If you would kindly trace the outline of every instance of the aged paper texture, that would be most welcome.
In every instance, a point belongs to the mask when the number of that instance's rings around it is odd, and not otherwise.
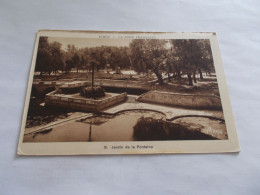
[[[18,149],[18,155],[54,155],[131,154],[180,153],[207,153],[236,152],[240,151],[239,145],[218,44],[216,33],[131,32],[76,31],[41,30],[37,33],[25,103]]]

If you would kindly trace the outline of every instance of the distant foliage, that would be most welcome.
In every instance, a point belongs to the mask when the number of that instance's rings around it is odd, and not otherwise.
[[[50,74],[53,72],[56,74],[58,70],[62,70],[64,66],[63,57],[63,50],[62,52],[61,47],[62,45],[58,42],[49,43],[48,41],[48,37],[40,37],[39,42],[37,57],[36,62],[36,71],[39,71],[41,75],[44,74]]]
[[[95,86],[95,88],[94,86],[92,90],[92,87],[86,87],[81,89],[80,94],[81,96],[89,98],[94,98],[94,99],[103,97],[105,96],[105,92],[103,88],[99,86]]]
[[[168,80],[170,83],[172,78],[177,79],[181,79],[185,74],[188,79],[188,84],[192,86],[197,80],[196,75],[199,74],[199,78],[204,80],[203,73],[209,74],[214,71],[213,60],[210,43],[208,39],[135,39],[134,38],[128,47],[105,46],[78,48],[74,45],[68,44],[66,49],[62,49],[62,44],[58,42],[49,42],[47,37],[40,37],[36,62],[36,70],[43,74],[57,73],[59,71],[67,73],[73,70],[80,71],[91,71],[93,62],[95,62],[95,71],[104,70],[108,71],[111,69],[119,73],[119,70],[132,69],[139,73],[143,73],[147,74],[154,73],[157,78],[159,84],[164,84],[164,75],[168,75]]]
[[[78,72],[81,70],[86,71],[86,70],[91,71],[91,62],[95,60],[95,71],[106,69],[106,68],[114,70],[121,69],[129,69],[131,66],[129,55],[129,47],[104,46],[79,48],[75,47],[75,45],[68,44],[66,49],[62,49],[62,44],[58,42],[49,42],[48,37],[40,37],[39,42],[36,64],[36,71],[38,71],[42,74],[48,74],[55,73],[55,75],[57,71],[62,71],[63,73],[67,73],[74,69]]]

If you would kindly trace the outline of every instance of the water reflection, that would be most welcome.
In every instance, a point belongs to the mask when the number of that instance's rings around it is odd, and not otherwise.
[[[97,141],[134,141],[133,128],[136,124],[139,118],[144,117],[151,117],[155,119],[164,119],[165,117],[164,115],[156,112],[146,111],[139,111],[133,112],[125,112],[120,114],[116,116],[100,115],[95,115],[92,117],[84,120],[72,121],[67,122],[54,127],[52,131],[47,134],[39,134],[33,138],[32,135],[26,135],[24,138],[24,142],[74,142]],[[88,131],[85,130],[88,129]]]
[[[79,142],[118,141],[132,141],[165,140],[204,140],[217,139],[210,135],[200,131],[200,129],[193,129],[188,125],[179,124],[171,122],[167,122],[164,115],[160,113],[149,111],[128,111],[120,114],[116,116],[100,115],[95,114],[91,117],[74,121],[67,122],[63,124],[53,127],[51,131],[47,131],[43,133],[39,133],[35,135],[27,135],[23,138],[25,142]]]

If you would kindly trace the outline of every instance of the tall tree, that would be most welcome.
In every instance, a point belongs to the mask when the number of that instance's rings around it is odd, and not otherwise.
[[[54,43],[50,43],[49,47],[51,55],[51,64],[52,68],[51,68],[52,70],[55,74],[56,76],[56,72],[59,70],[63,70],[64,63],[63,62],[63,56],[61,48],[62,44],[58,42],[52,42]]]
[[[39,40],[38,53],[37,51],[36,65],[35,70],[40,72],[40,75],[49,71],[50,71],[51,67],[50,66],[51,58],[51,54],[49,48],[49,46],[48,37],[40,37]]]
[[[198,43],[200,45],[201,51],[201,57],[199,62],[198,71],[200,75],[200,79],[203,79],[202,71],[207,72],[205,73],[209,73],[213,71],[214,71],[213,60],[212,53],[209,40],[207,39],[203,39],[205,40],[199,40]]]
[[[71,59],[67,59],[65,62],[65,71],[66,73],[70,72],[73,66],[73,61]]]
[[[171,41],[172,43],[177,61],[177,63],[181,65],[181,71],[184,72],[187,76],[188,80],[188,84],[191,86],[193,85],[192,76],[196,70],[194,58],[195,52],[196,52],[194,46],[194,40],[186,39],[175,39]]]
[[[72,58],[73,66],[76,67],[77,72],[77,74],[79,69],[80,63],[80,59],[77,53],[76,52]]]
[[[132,64],[137,72],[148,72],[149,69],[153,71],[157,78],[160,85],[161,84],[162,85],[164,83],[162,77],[162,71],[164,64],[166,47],[165,49],[166,40],[150,39],[145,39],[147,40],[141,39],[134,39],[130,44],[131,53],[130,57],[131,57]]]
[[[189,85],[193,85],[193,82],[197,83],[196,75],[197,71],[199,72],[201,80],[202,79],[203,79],[202,71],[204,70],[206,72],[211,71],[213,68],[213,63],[211,49],[209,40],[203,39],[181,39],[179,40],[172,40],[172,46],[174,49],[174,54],[176,57],[178,65],[179,64],[181,64],[181,71],[186,73],[188,79]],[[193,81],[192,80],[192,75],[193,77]]]

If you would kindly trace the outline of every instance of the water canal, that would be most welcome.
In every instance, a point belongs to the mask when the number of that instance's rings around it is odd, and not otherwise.
[[[52,128],[51,130],[40,133],[25,135],[24,138],[24,142],[77,142],[100,141],[134,141],[134,127],[139,119],[142,118],[165,119],[165,115],[157,112],[147,111],[138,111],[134,112],[132,111],[130,112],[125,112],[116,116],[96,116],[89,118],[73,121],[67,122]]]

